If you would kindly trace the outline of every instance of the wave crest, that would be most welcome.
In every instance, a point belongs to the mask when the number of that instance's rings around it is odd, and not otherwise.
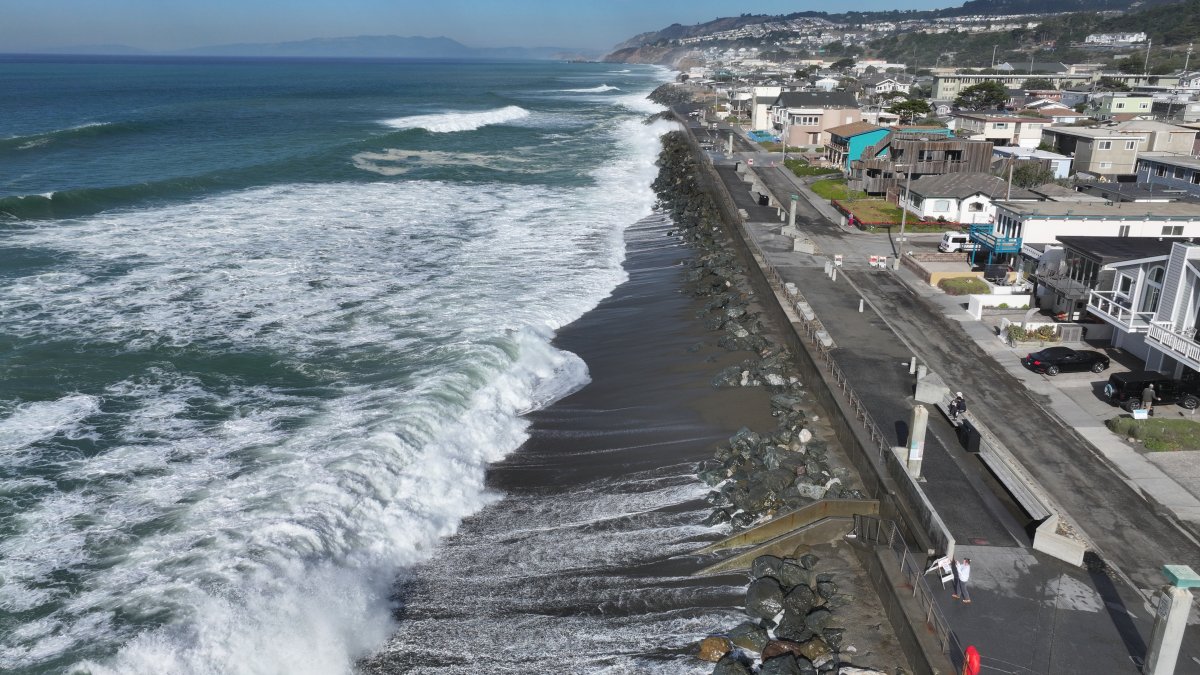
[[[612,91],[622,91],[619,87],[612,86],[605,84],[599,86],[588,88],[566,89],[559,91],[574,93],[602,93]]]
[[[398,129],[424,129],[432,133],[445,133],[475,130],[486,126],[504,123],[528,117],[530,112],[518,106],[507,106],[499,109],[479,112],[465,112],[459,111],[427,115],[422,115],[398,118],[383,121],[385,125]]]

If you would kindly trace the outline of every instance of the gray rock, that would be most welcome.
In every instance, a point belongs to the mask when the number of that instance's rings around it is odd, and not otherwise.
[[[817,599],[811,588],[806,585],[795,585],[785,596],[783,602],[785,608],[790,612],[802,617],[807,615],[810,610],[817,604]]]
[[[737,657],[733,655],[728,655],[719,660],[713,671],[713,675],[752,675],[752,671],[748,665],[744,663]]]
[[[833,581],[817,582],[817,593],[823,598],[828,599],[834,597],[838,591],[838,587]]]
[[[774,634],[777,639],[802,643],[812,638],[816,634],[807,626],[805,615],[786,611],[774,630]]]
[[[764,661],[759,671],[759,675],[801,675],[802,671],[798,665],[796,657],[790,653],[786,653]]]
[[[754,580],[748,587],[746,599],[746,613],[754,618],[771,620],[783,610],[783,590],[776,579],[769,577],[765,577]]]
[[[743,372],[741,366],[730,366],[719,371],[712,379],[712,386],[715,388],[724,388],[741,386]]]
[[[802,555],[799,559],[801,566],[810,570],[814,569],[819,561],[819,557],[810,553]]]
[[[819,633],[824,630],[832,619],[832,613],[826,609],[822,608],[818,608],[811,611],[805,618],[805,623],[812,632]]]
[[[756,579],[766,577],[770,577],[778,579],[780,566],[784,562],[781,558],[771,555],[763,555],[758,557],[753,561],[751,569],[751,577]]]
[[[703,525],[711,527],[729,523],[731,518],[729,512],[723,509],[716,509],[703,521]]]
[[[753,652],[761,652],[769,640],[767,631],[762,627],[750,622],[743,622],[729,632],[728,636],[733,644]]]

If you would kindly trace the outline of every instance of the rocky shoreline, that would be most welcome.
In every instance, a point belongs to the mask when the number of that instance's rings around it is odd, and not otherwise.
[[[698,178],[701,170],[683,131],[666,133],[658,163],[660,172],[653,185],[661,209],[671,216],[676,228],[669,233],[697,251],[684,280],[696,296],[709,299],[698,315],[710,330],[722,333],[716,343],[725,350],[750,352],[754,356],[714,374],[713,387],[766,387],[771,394],[771,414],[778,422],[775,430],[762,434],[743,427],[696,469],[698,478],[714,488],[705,499],[714,507],[704,524],[742,529],[823,498],[863,499],[863,494],[849,484],[851,472],[830,466],[827,443],[815,437],[812,424],[819,419],[805,412],[807,395],[787,349],[774,340],[757,307],[754,291],[732,246],[717,206]],[[889,672],[851,666],[852,645],[843,649],[844,630],[839,627],[834,610],[850,601],[842,596],[833,574],[821,571],[820,558],[801,546],[791,557],[761,556],[753,562],[745,607],[750,620],[701,642],[698,657],[716,663],[713,675],[816,675],[820,673],[861,674]],[[651,98],[668,103],[678,94],[676,86],[664,85]]]

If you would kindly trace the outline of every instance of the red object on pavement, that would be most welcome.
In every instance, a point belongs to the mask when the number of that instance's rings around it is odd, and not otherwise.
[[[965,652],[964,661],[963,675],[978,675],[981,667],[980,663],[981,659],[980,654],[974,646],[968,646]]]

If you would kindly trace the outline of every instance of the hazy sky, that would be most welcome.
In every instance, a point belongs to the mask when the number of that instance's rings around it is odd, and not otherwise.
[[[473,47],[516,46],[555,46],[605,49],[638,33],[661,28],[674,23],[692,24],[742,13],[778,14],[809,9],[840,11],[848,7],[808,1],[756,0],[733,2],[726,0],[0,0],[0,53],[31,49],[84,45],[122,44],[149,50],[164,50],[243,42],[275,42],[310,38],[363,35],[446,36]],[[903,7],[918,9],[962,4],[954,0],[908,0]],[[860,10],[896,8],[894,0],[863,0],[852,5]]]

